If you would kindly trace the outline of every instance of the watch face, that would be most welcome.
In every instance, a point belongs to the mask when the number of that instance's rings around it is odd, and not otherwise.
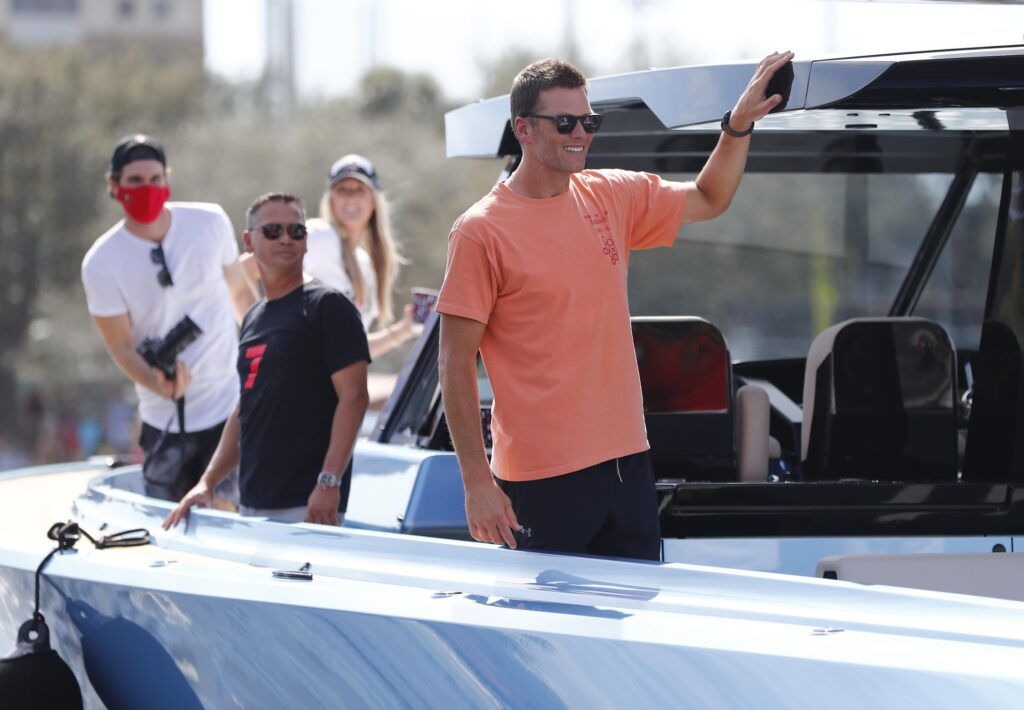
[[[318,477],[317,484],[323,487],[328,488],[336,486],[338,481],[338,477],[332,473],[326,472],[321,472]]]

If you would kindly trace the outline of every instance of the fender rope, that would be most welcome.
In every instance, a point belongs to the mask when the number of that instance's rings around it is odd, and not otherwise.
[[[42,561],[35,572],[35,594],[33,618],[38,621],[45,621],[39,610],[40,604],[40,583],[42,572],[55,554],[74,548],[83,535],[98,549],[103,549],[115,547],[132,547],[150,544],[151,540],[148,530],[140,528],[128,530],[101,537],[98,541],[75,522],[69,521],[65,523],[54,523],[47,532],[48,539],[55,540],[58,544]]]

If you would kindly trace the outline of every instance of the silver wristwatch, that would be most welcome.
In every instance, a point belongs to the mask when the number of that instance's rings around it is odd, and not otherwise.
[[[339,487],[341,482],[341,476],[327,471],[323,471],[318,475],[317,482],[318,486],[326,489]]]

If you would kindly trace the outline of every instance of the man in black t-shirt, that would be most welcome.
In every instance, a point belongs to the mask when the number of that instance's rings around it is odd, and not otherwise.
[[[370,358],[361,319],[355,306],[343,295],[316,281],[304,283],[302,263],[306,248],[305,213],[300,199],[292,195],[272,192],[257,199],[247,212],[248,228],[243,235],[246,249],[254,254],[266,295],[243,319],[237,364],[241,388],[240,403],[226,424],[218,448],[198,484],[181,501],[164,522],[165,530],[177,524],[193,505],[210,505],[216,484],[238,464],[242,514],[265,516],[281,520],[340,525],[347,504],[353,447],[367,406],[366,368]]]

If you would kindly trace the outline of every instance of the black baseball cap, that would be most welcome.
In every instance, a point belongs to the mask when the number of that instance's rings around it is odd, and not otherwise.
[[[159,142],[150,136],[142,134],[136,134],[122,138],[115,148],[109,164],[109,172],[114,173],[119,172],[124,166],[137,160],[156,160],[166,167],[166,159],[163,147]]]
[[[339,159],[331,166],[328,179],[328,188],[332,187],[342,180],[348,178],[353,178],[359,180],[376,191],[381,189],[380,182],[373,163],[363,156],[350,154]]]

